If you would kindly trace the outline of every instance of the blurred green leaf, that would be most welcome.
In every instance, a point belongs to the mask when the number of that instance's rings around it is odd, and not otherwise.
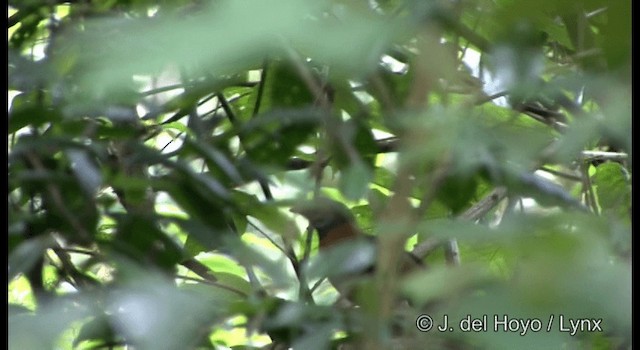
[[[198,1],[115,0],[98,2],[9,1],[8,144],[9,348],[14,349],[133,347],[137,349],[286,348],[401,348],[466,349],[559,348],[626,349],[631,347],[631,169],[630,2],[551,0],[528,2],[508,0],[459,2],[375,0],[367,2],[294,0]],[[293,202],[322,195],[347,204],[362,232],[387,233],[379,214],[411,218],[404,229],[407,239],[396,244],[422,252],[429,268],[399,277],[398,286],[388,286],[371,268],[377,256],[374,236],[319,252],[317,237],[302,234],[303,222],[286,210]],[[602,318],[603,332],[569,335],[556,328],[521,335],[517,332],[418,332],[415,318],[423,313],[440,320],[447,314],[452,327],[465,317],[502,316],[547,321],[552,316]],[[331,284],[342,279],[352,284],[351,307]],[[388,207],[398,199],[410,204],[405,214]],[[602,216],[584,209],[594,196]],[[609,152],[593,162],[584,151]],[[407,99],[419,95],[428,103],[419,107]],[[506,188],[506,196],[488,197],[499,186]],[[437,244],[444,241],[457,243],[457,251]],[[461,265],[451,264],[451,252],[460,256]],[[411,303],[389,304],[398,295]]]
[[[12,48],[22,49],[25,44],[33,39],[38,33],[38,26],[41,21],[45,19],[44,15],[39,11],[38,7],[32,8],[25,7],[17,13],[12,16],[14,19],[19,18],[20,20],[20,25],[10,37],[9,42]]]
[[[341,190],[345,197],[351,200],[356,200],[363,197],[368,189],[369,184],[372,176],[372,172],[370,168],[361,162],[355,162],[343,171],[341,178]]]
[[[626,0],[613,3],[607,7],[607,15],[608,19],[602,29],[602,37],[603,35],[602,46],[605,57],[609,66],[614,69],[618,69],[627,65],[631,56],[631,44],[628,38],[631,32],[631,18],[629,10],[631,6],[631,1]]]
[[[303,51],[325,62],[340,66],[345,70],[362,70],[375,64],[375,56],[371,50],[378,51],[397,30],[381,19],[366,18],[347,12],[344,21],[333,21],[316,17],[324,2],[294,1],[283,1],[253,2],[240,5],[232,2],[206,7],[188,21],[172,15],[149,19],[112,18],[92,21],[81,35],[77,35],[63,48],[65,56],[78,58],[78,67],[86,67],[91,73],[82,78],[82,84],[88,90],[97,92],[111,90],[133,74],[145,74],[156,73],[168,64],[176,63],[195,72],[222,75],[256,66],[264,56],[283,54],[283,48],[292,43]],[[358,49],[347,44],[359,41]],[[130,54],[134,51],[138,52],[132,60]],[[249,27],[239,23],[252,23]],[[137,36],[130,36],[133,31]]]
[[[613,215],[618,218],[622,219],[627,217],[631,209],[631,188],[629,175],[626,169],[618,163],[610,162],[599,165],[596,169],[595,175],[591,178],[598,198],[598,202],[604,213],[608,215]]]
[[[108,317],[106,315],[102,317],[98,316],[83,324],[73,342],[73,346],[78,346],[81,342],[91,340],[99,340],[107,342],[116,342],[115,334],[112,327],[109,323]]]
[[[478,285],[483,285],[494,281],[494,277],[480,266],[467,266],[452,271],[445,267],[441,267],[425,272],[417,272],[408,277],[403,284],[403,291],[412,301],[418,305],[423,305],[438,299],[444,298],[452,293],[462,293],[466,290],[473,290]]]
[[[19,274],[26,273],[32,269],[34,265],[38,262],[45,251],[54,246],[55,242],[51,236],[47,235],[43,235],[23,241],[16,247],[9,252],[8,263],[9,272],[8,281],[12,280]]]
[[[260,115],[246,124],[241,133],[243,140],[243,145],[251,159],[260,164],[268,164],[274,167],[285,164],[299,145],[314,133],[314,128],[322,119],[322,112],[317,109],[308,108],[302,109],[277,109]]]
[[[290,218],[282,213],[276,206],[264,205],[259,205],[255,203],[247,208],[251,216],[257,219],[271,231],[286,238],[292,238],[297,233],[298,229],[293,224]]]
[[[242,176],[237,168],[224,152],[201,142],[195,142],[189,138],[185,138],[185,144],[194,149],[198,155],[199,155],[205,160],[210,171],[209,177],[219,174],[221,175],[215,178],[219,178],[223,176],[234,184],[239,184],[243,183]]]
[[[329,251],[323,253],[311,261],[308,270],[308,275],[311,280],[315,280],[322,277],[335,277],[340,278],[356,276],[369,268],[375,259],[375,248],[374,243],[367,239],[362,239],[339,245]]]
[[[67,151],[67,156],[70,160],[72,170],[82,188],[88,196],[94,196],[100,188],[103,182],[102,175],[94,162],[85,151],[74,150]]]
[[[12,102],[11,108],[9,112],[9,132],[13,133],[27,126],[40,126],[48,122],[56,122],[61,120],[61,116],[58,111],[45,109],[38,105],[34,98],[33,94],[22,93],[15,97]]]
[[[80,321],[89,316],[94,305],[94,300],[85,296],[77,296],[66,298],[58,298],[54,300],[48,305],[40,307],[35,314],[25,314],[11,315],[8,319],[8,337],[9,341],[8,346],[9,349],[42,349],[51,347],[64,330],[71,326],[73,322]]]
[[[267,70],[267,76],[263,93],[264,97],[261,106],[265,110],[292,107],[302,107],[313,103],[315,98],[307,85],[296,72],[294,66],[283,62],[274,61],[269,63]]]
[[[172,269],[174,265],[182,260],[182,253],[176,242],[172,238],[167,236],[155,223],[151,218],[144,217],[141,215],[132,215],[128,216],[116,215],[116,219],[118,223],[117,230],[117,237],[112,243],[114,249],[132,260],[140,263],[151,262],[156,266],[165,269]]]
[[[24,314],[28,314],[32,312],[33,311],[24,306],[16,304],[10,303],[8,305],[8,314],[12,316],[15,315]]]
[[[137,270],[126,285],[117,293],[112,293],[107,300],[109,309],[118,310],[111,317],[111,322],[115,330],[141,349],[149,349],[191,347],[198,344],[208,333],[207,329],[211,323],[227,315],[229,305],[233,302],[235,293],[225,292],[216,293],[221,290],[211,286],[188,285],[183,288],[177,288],[158,275],[141,270]],[[134,269],[133,265],[128,267],[129,271]]]

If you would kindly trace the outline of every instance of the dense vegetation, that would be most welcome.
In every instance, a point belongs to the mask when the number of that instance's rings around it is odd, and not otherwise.
[[[631,349],[631,191],[630,0],[382,0],[360,1],[322,0],[163,0],[9,0],[8,235],[9,348],[14,349],[187,349],[191,348],[350,349]],[[317,240],[302,219],[287,210],[299,200],[325,196],[349,205],[363,231],[379,237],[378,269],[359,286],[355,306],[337,302],[338,295],[324,277],[349,268],[349,256],[317,254]],[[401,277],[393,269],[402,249],[412,250],[430,267]],[[420,332],[415,325],[423,314],[431,315],[438,326],[447,315],[453,332]],[[459,320],[487,316],[487,331],[461,331]],[[494,320],[513,319],[508,332]],[[584,320],[573,335],[570,320]],[[530,321],[526,330],[517,320]]]

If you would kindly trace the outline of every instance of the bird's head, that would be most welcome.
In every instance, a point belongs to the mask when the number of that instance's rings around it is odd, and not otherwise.
[[[299,214],[305,217],[309,222],[310,226],[317,230],[321,238],[328,232],[341,225],[347,223],[353,223],[354,218],[349,209],[344,204],[322,197],[309,201],[301,202],[290,209],[291,212]]]

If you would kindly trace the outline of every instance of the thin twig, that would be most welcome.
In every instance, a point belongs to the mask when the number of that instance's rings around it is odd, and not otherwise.
[[[389,90],[382,80],[381,75],[376,71],[369,79],[373,88],[378,92],[382,106],[383,106],[384,110],[389,112],[389,114],[395,114],[397,108],[389,91]]]
[[[481,105],[483,104],[508,95],[508,91],[502,91],[486,96],[482,96],[474,102],[476,106],[477,105]]]
[[[75,278],[77,271],[74,265],[69,263],[68,259],[64,259],[60,253],[61,252],[56,252],[56,255],[61,262],[61,266],[57,266],[57,265],[53,260],[51,256],[48,256],[48,250],[46,253],[50,264],[56,268],[59,276],[62,280],[68,283],[76,290],[80,290],[79,282]],[[62,282],[59,278],[56,282],[56,286],[61,282]]]
[[[268,235],[261,229],[256,225],[250,221],[248,221],[248,224],[255,228],[258,232],[264,236],[267,240],[279,250],[289,259],[291,263],[295,273],[300,283],[301,293],[306,296],[310,296],[311,295],[307,287],[303,289],[303,285],[306,286],[306,283],[304,283],[304,277],[300,262],[297,258],[291,246],[282,247],[277,243]]]
[[[310,290],[310,293],[316,292],[314,291],[323,283],[326,278],[327,277],[322,277],[324,278],[321,278],[317,281],[314,284]]]
[[[313,293],[318,286],[322,279],[318,281],[309,289],[307,282],[306,276],[303,269],[301,269],[301,273],[299,277],[300,290],[299,293],[304,297],[313,303]],[[302,260],[300,258],[299,265],[303,267],[310,257],[312,237],[312,229],[310,226],[306,231],[305,241],[305,245]]]
[[[212,283],[217,282],[217,278],[213,275],[211,270],[206,266],[199,261],[194,258],[190,258],[180,263],[185,267],[193,272],[202,278]]]
[[[258,88],[256,100],[254,107],[252,116],[255,117],[259,112],[264,92],[264,88],[266,83],[268,64],[267,60],[265,60],[263,64],[260,80],[258,84]]]
[[[181,89],[185,88],[187,84],[181,83],[176,83],[178,84],[173,84],[147,90],[140,93],[141,96],[148,96],[156,94],[173,90]]]
[[[252,266],[248,265],[244,266],[247,273],[248,278],[253,290],[258,292],[258,294],[264,294],[266,293],[263,288]]]
[[[205,279],[196,278],[184,275],[176,275],[175,278],[191,281],[197,282],[213,286],[230,291],[243,297],[247,297],[248,295],[242,291],[239,290],[227,285],[221,284],[221,283]]]
[[[479,219],[485,215],[497,205],[501,201],[506,197],[507,193],[507,188],[501,186],[496,188],[481,200],[474,205],[459,216],[459,218],[464,220],[471,221],[475,221]]]
[[[589,162],[583,162],[581,166],[582,170],[582,177],[584,189],[586,196],[588,205],[597,216],[599,212],[597,204],[595,197],[595,195],[588,171],[589,167]]]
[[[86,255],[93,256],[93,257],[100,256],[100,254],[96,252],[87,250],[85,249],[70,248],[68,247],[63,248],[61,247],[60,249],[69,253],[73,253]]]
[[[313,236],[312,231],[313,233],[313,229],[310,227],[306,230],[305,243],[305,249],[303,253],[303,258],[302,256],[301,262],[307,262],[310,256],[311,246]]]
[[[290,258],[289,254],[285,248],[281,246],[276,242],[260,228],[255,224],[249,220],[248,219],[248,224],[254,228],[272,244],[286,256]]]
[[[497,205],[500,201],[506,197],[507,191],[505,187],[497,187],[490,193],[477,203],[459,216],[460,219],[470,221],[476,221],[485,215]],[[430,238],[413,247],[412,253],[419,259],[423,259],[430,254],[444,243],[442,239],[436,238]]]
[[[90,240],[91,235],[87,231],[81,224],[76,217],[66,206],[58,187],[51,183],[47,183],[47,190],[57,208],[65,219],[69,222],[74,230],[84,239]],[[38,157],[31,152],[25,152],[26,157],[35,168],[40,171],[46,171],[46,169]]]
[[[325,113],[323,114],[326,125],[325,130],[330,140],[338,143],[352,164],[356,164],[361,161],[358,153],[351,143],[346,140],[343,134],[338,131],[342,129],[342,120],[331,114],[331,101],[324,87],[314,77],[308,67],[303,64],[303,60],[297,52],[287,45],[284,46],[289,56],[289,59],[307,87],[316,99],[316,102]],[[324,161],[323,152],[319,152],[320,157],[317,158],[312,169],[316,170],[316,181],[320,179],[321,168],[320,163]]]
[[[458,244],[457,239],[453,238],[451,239],[447,239],[444,245],[445,261],[451,266],[458,266],[461,264],[460,253]]]
[[[296,51],[287,45],[284,46],[289,56],[289,61],[292,63],[298,74],[302,79],[307,87],[316,99],[316,103],[323,109],[327,111],[330,110],[330,102],[327,95],[322,87],[313,76],[308,68],[302,64],[303,60]]]
[[[223,93],[219,92],[215,94],[220,102],[222,107],[233,126],[239,130],[240,124],[239,126],[238,120],[229,103]],[[262,178],[258,178],[258,182],[262,190],[266,200],[272,200],[273,198],[269,185],[266,179]],[[244,141],[242,136],[239,132],[238,136],[241,143],[244,148]],[[244,151],[247,151],[246,147]]]
[[[517,110],[520,112],[538,121],[551,127],[557,131],[563,133],[567,131],[568,125],[553,119],[554,118],[547,118],[533,111],[529,110]]]
[[[426,212],[433,201],[439,188],[448,175],[451,163],[450,159],[446,155],[441,164],[435,171],[429,184],[429,186],[424,195],[421,199],[419,207],[416,210],[416,217],[422,217]],[[458,245],[455,239],[449,239],[444,242],[445,258],[448,264],[455,266],[460,265],[460,257]]]
[[[215,95],[220,103],[227,117],[232,124],[237,127],[237,122],[238,120],[235,115],[228,101],[225,96],[220,92],[216,92]]]
[[[300,262],[297,258],[291,246],[282,247],[278,244],[261,229],[256,225],[250,221],[247,223],[252,226],[268,240],[278,249],[289,259],[291,263],[295,273],[300,283],[301,292],[308,292],[308,287],[303,289],[303,284],[305,286],[303,273]],[[310,293],[305,293],[302,295],[310,295]]]
[[[422,217],[426,212],[436,196],[437,190],[448,175],[451,164],[450,159],[445,159],[435,171],[429,184],[429,186],[425,193],[421,199],[419,207],[416,210],[416,217]]]
[[[582,181],[582,177],[574,175],[555,170],[544,166],[543,166],[538,169],[549,173],[566,179],[575,181],[580,182]]]
[[[582,151],[580,155],[580,159],[584,161],[591,162],[596,160],[600,160],[605,161],[603,160],[619,161],[628,160],[628,154],[623,152],[616,152],[594,151]]]

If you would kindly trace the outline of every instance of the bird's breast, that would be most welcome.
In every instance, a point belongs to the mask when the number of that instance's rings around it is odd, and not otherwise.
[[[358,231],[352,224],[348,223],[344,223],[324,232],[319,232],[320,240],[320,248],[327,248],[332,246],[338,243],[343,242],[347,240],[356,238],[358,235]]]

